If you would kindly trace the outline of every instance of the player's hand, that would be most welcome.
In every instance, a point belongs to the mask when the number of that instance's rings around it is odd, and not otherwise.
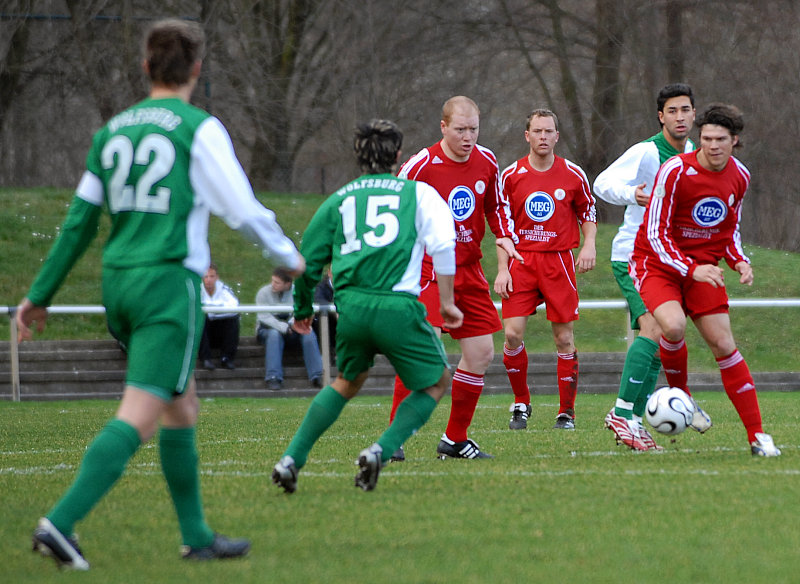
[[[646,182],[636,186],[635,191],[635,199],[637,204],[641,206],[646,207],[649,202],[650,198],[650,193],[646,190]]]
[[[513,291],[513,282],[508,269],[503,271],[499,271],[494,283],[494,290],[500,297],[505,299],[509,298],[509,294]]]
[[[304,319],[298,320],[293,320],[290,325],[292,329],[299,334],[304,335],[310,333],[312,329],[311,324],[313,320],[313,317],[309,317]]]
[[[721,267],[711,264],[700,264],[694,271],[692,276],[695,281],[708,283],[716,288],[724,286],[724,274]]]
[[[444,325],[449,329],[459,328],[463,323],[463,314],[459,308],[454,304],[442,304],[440,307],[440,312],[444,320]]]
[[[516,250],[513,241],[507,237],[504,237],[496,239],[496,245],[501,248],[507,253],[509,257],[513,258],[523,263],[524,263],[523,257]]]
[[[18,330],[18,342],[25,340],[31,340],[33,336],[31,329],[32,323],[36,322],[36,330],[40,333],[44,331],[48,313],[46,307],[36,306],[27,298],[24,298],[17,308],[15,317]]]
[[[577,269],[578,273],[584,273],[593,269],[596,264],[596,250],[593,248],[588,250],[586,245],[581,250],[576,259],[575,265]]]
[[[751,286],[754,280],[754,275],[752,267],[750,264],[744,261],[739,261],[735,266],[736,271],[740,274],[740,284]]]

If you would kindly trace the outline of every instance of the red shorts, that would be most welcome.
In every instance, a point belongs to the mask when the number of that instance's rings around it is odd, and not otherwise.
[[[655,270],[647,266],[647,259],[642,265],[630,264],[629,268],[636,288],[649,311],[653,313],[657,307],[668,301],[674,300],[681,304],[685,312],[692,320],[705,315],[729,312],[728,298],[725,286],[716,288],[710,284],[703,282],[698,282],[689,277],[684,278],[660,269]]]
[[[545,301],[547,320],[557,323],[563,323],[579,320],[577,287],[573,255],[570,250],[557,252],[542,252],[524,251],[520,252],[524,259],[524,264],[512,259],[509,264],[509,270],[512,278],[513,290],[508,299],[503,299],[502,304],[503,318],[534,315],[538,305]]]
[[[474,262],[469,264],[458,266],[456,270],[454,289],[455,304],[464,313],[463,325],[456,329],[450,330],[444,327],[444,322],[439,310],[440,306],[438,284],[434,281],[421,282],[422,289],[419,299],[427,308],[427,319],[431,325],[441,328],[443,333],[448,333],[453,339],[458,339],[492,334],[501,330],[502,326],[496,309],[491,298],[488,284],[479,262]]]

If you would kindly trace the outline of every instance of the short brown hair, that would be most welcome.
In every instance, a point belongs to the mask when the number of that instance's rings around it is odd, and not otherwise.
[[[535,117],[551,117],[554,121],[556,131],[558,131],[558,119],[555,113],[549,109],[543,108],[537,108],[530,113],[527,117],[526,122],[526,130],[529,130],[531,121]]]
[[[169,86],[178,86],[186,84],[190,78],[192,68],[197,61],[202,60],[205,50],[205,35],[202,28],[198,23],[179,19],[164,19],[156,22],[150,27],[145,36],[144,49],[144,57],[148,65],[149,77],[152,82]]]

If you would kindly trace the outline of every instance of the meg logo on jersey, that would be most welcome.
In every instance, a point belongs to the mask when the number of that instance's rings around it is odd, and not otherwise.
[[[694,207],[692,211],[692,216],[694,220],[699,226],[706,227],[712,227],[718,225],[727,218],[728,208],[723,201],[715,197],[706,197],[698,202]]]
[[[452,190],[448,197],[448,204],[455,221],[462,221],[470,217],[476,208],[476,198],[472,190],[465,186],[459,185]]]
[[[547,193],[542,191],[538,191],[528,195],[525,201],[525,213],[533,220],[539,222],[547,221],[553,216],[555,209],[555,204],[553,198]]]

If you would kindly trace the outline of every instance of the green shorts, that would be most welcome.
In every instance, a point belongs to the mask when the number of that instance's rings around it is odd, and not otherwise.
[[[635,330],[639,330],[638,318],[644,314],[649,312],[635,287],[628,271],[628,263],[620,261],[611,261],[611,267],[616,281],[628,305],[631,323],[631,328]]]
[[[342,376],[351,382],[373,365],[375,353],[384,353],[407,389],[415,391],[431,387],[437,383],[448,363],[443,345],[430,324],[425,320],[426,312],[424,305],[411,295],[348,289],[337,291],[336,303],[339,315],[336,336],[337,367]]]
[[[103,302],[105,306],[109,330],[127,352],[128,360],[126,384],[149,392],[167,401],[184,392],[193,371],[204,324],[204,317],[200,300],[201,277],[177,263],[126,269],[103,268]]]

